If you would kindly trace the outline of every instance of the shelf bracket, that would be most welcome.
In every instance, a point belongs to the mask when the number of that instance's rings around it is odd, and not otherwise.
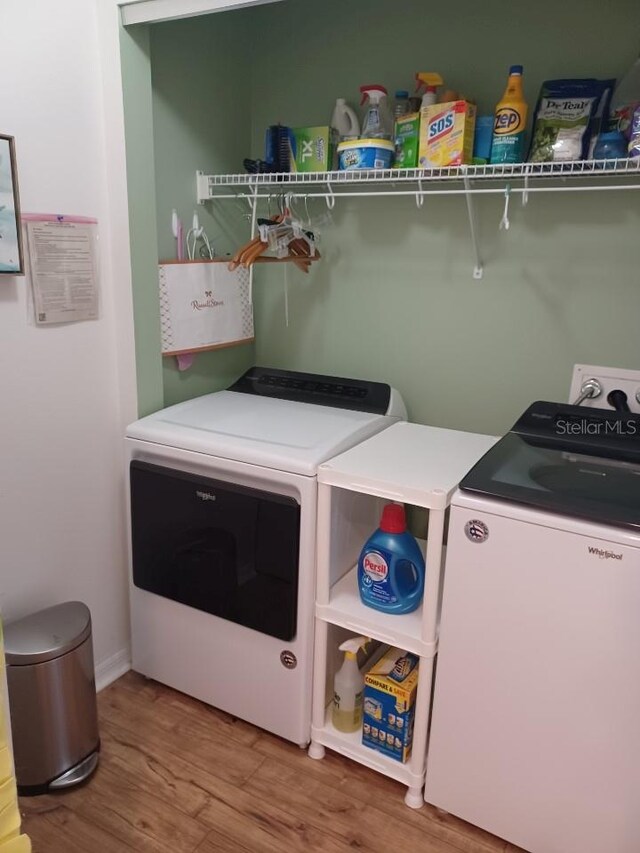
[[[259,186],[256,180],[253,185],[251,194],[247,198],[251,212],[251,229],[250,236],[252,240],[256,237],[258,229],[257,225],[258,201]],[[253,296],[254,274],[255,265],[251,264],[249,268],[249,304],[253,307]]]
[[[203,172],[198,170],[196,173],[196,180],[197,202],[199,204],[203,204],[208,201],[211,200],[212,196],[209,183],[209,176]]]
[[[251,212],[251,240],[256,236],[257,228],[257,220],[258,198],[259,187],[257,181],[253,186],[251,194],[246,196]]]
[[[326,203],[329,210],[333,210],[335,208],[336,200],[334,192],[330,181],[327,181],[327,187],[328,193],[326,197]]]
[[[465,173],[463,179],[465,191],[471,238],[475,259],[475,266],[473,272],[473,278],[480,281],[483,277],[484,270],[479,247],[477,232],[477,222],[475,209],[469,176]]]

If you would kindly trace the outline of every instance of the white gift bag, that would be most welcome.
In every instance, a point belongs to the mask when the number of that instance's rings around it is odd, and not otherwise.
[[[162,345],[162,354],[167,356],[209,350],[252,342],[254,338],[253,307],[250,301],[249,271],[240,267],[231,273],[227,268],[228,261],[189,261],[171,262],[159,264],[159,279]]]

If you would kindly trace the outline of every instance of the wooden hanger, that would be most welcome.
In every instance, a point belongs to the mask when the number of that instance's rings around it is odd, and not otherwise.
[[[288,244],[288,255],[281,258],[265,257],[264,253],[269,250],[269,243],[263,241],[258,235],[237,250],[229,264],[229,270],[234,271],[240,266],[248,268],[257,263],[281,263],[292,262],[303,272],[308,273],[312,262],[320,259],[320,254],[317,250],[311,255],[308,242],[303,238],[292,238]],[[277,216],[270,220],[271,225],[276,226],[283,223],[287,214],[286,210],[285,213]]]

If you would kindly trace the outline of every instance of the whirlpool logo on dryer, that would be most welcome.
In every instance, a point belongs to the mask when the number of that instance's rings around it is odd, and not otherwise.
[[[217,497],[212,493],[200,491],[196,491],[196,496],[201,500],[206,502],[209,501],[216,501]]]
[[[602,549],[598,547],[592,546],[588,546],[588,553],[591,555],[596,556],[600,559],[607,560],[612,559],[620,561],[624,558],[622,553],[616,553],[609,550]]]

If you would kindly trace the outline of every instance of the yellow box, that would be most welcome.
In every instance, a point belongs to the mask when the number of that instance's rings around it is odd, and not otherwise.
[[[476,113],[476,106],[466,101],[460,100],[423,107],[421,113],[419,164],[421,168],[437,168],[470,164],[472,160]]]
[[[368,671],[365,676],[362,743],[366,746],[380,752],[397,761],[406,762],[411,752],[414,718],[414,709],[417,690],[418,674],[418,657],[397,648],[390,648]]]

